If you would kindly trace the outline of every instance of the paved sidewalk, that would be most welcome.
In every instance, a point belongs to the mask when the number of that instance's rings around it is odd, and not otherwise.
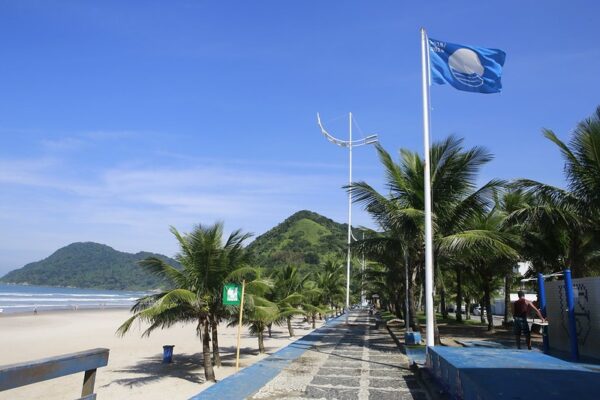
[[[384,400],[406,400],[410,399],[429,400],[428,394],[408,367],[408,359],[401,352],[385,328],[374,330],[374,319],[368,316],[368,311],[351,311],[348,325],[342,324],[331,326],[325,326],[319,330],[322,335],[304,354],[282,370],[278,375],[250,398],[254,400],[295,399]]]

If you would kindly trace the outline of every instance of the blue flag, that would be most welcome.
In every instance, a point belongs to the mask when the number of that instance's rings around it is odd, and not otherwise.
[[[434,82],[440,84],[449,84],[459,90],[482,93],[499,93],[502,88],[501,80],[502,68],[504,64],[506,55],[502,50],[454,44],[433,39],[429,39],[431,77]]]

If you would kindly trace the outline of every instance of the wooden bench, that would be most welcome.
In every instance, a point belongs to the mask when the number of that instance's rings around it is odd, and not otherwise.
[[[80,400],[95,400],[94,387],[97,368],[106,366],[108,362],[109,349],[101,348],[94,349],[52,357],[21,363],[3,366],[0,366],[0,391],[3,391],[35,383],[68,375],[80,372],[84,372],[84,376],[82,392]]]

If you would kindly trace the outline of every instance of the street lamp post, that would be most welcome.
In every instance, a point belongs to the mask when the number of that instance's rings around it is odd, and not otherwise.
[[[365,305],[366,301],[365,302],[364,283],[364,276],[366,267],[364,250],[363,249],[362,255],[361,276],[361,307]],[[364,242],[364,240],[365,236],[363,231],[362,238]]]
[[[323,135],[331,142],[341,147],[347,147],[349,150],[349,187],[352,183],[352,148],[365,145],[377,143],[378,141],[377,135],[371,135],[361,139],[352,141],[352,114],[350,111],[349,116],[349,140],[345,140],[337,139],[326,131],[322,124],[319,114],[317,112],[317,121]],[[352,224],[352,193],[350,189],[348,192],[348,226],[347,249],[346,303],[346,324],[348,321],[348,311],[350,307],[350,278],[351,256]]]

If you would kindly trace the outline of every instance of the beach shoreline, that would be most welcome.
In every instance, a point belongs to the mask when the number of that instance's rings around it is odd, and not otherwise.
[[[143,291],[127,291],[81,288],[56,287],[29,285],[21,285],[0,283],[0,316],[12,314],[35,314],[56,311],[71,311],[101,309],[114,309],[131,308],[139,298],[150,293]]]
[[[108,366],[98,370],[95,389],[99,399],[125,398],[130,399],[162,399],[167,395],[173,399],[188,398],[200,392],[212,384],[204,381],[204,372],[201,365],[202,345],[195,332],[195,324],[178,324],[168,329],[155,331],[148,337],[140,337],[146,326],[135,323],[128,335],[120,337],[115,334],[117,328],[132,314],[126,309],[81,309],[76,311],[70,310],[56,310],[36,314],[8,314],[0,317],[0,344],[1,364],[6,365],[96,348],[110,348]],[[247,327],[242,328],[240,366],[244,368],[311,332],[310,325],[296,318],[294,325],[296,336],[289,339],[286,326],[274,326],[272,339],[265,333],[265,344],[268,354],[259,354],[257,338],[249,333]],[[72,375],[15,389],[0,393],[0,400],[40,398],[53,399],[76,398],[80,392],[83,373]],[[219,327],[219,343],[223,367],[215,367],[216,380],[221,380],[235,372],[235,350],[237,327],[230,327],[223,323]],[[174,345],[173,364],[162,364],[162,345]]]
[[[115,306],[107,306],[103,307],[91,306],[87,307],[83,306],[73,307],[72,306],[61,308],[57,308],[47,309],[41,308],[37,310],[37,312],[29,310],[21,311],[6,311],[0,312],[0,318],[9,318],[19,316],[32,316],[56,314],[68,313],[87,312],[102,312],[118,310],[130,310],[132,306],[122,306],[119,305]]]

